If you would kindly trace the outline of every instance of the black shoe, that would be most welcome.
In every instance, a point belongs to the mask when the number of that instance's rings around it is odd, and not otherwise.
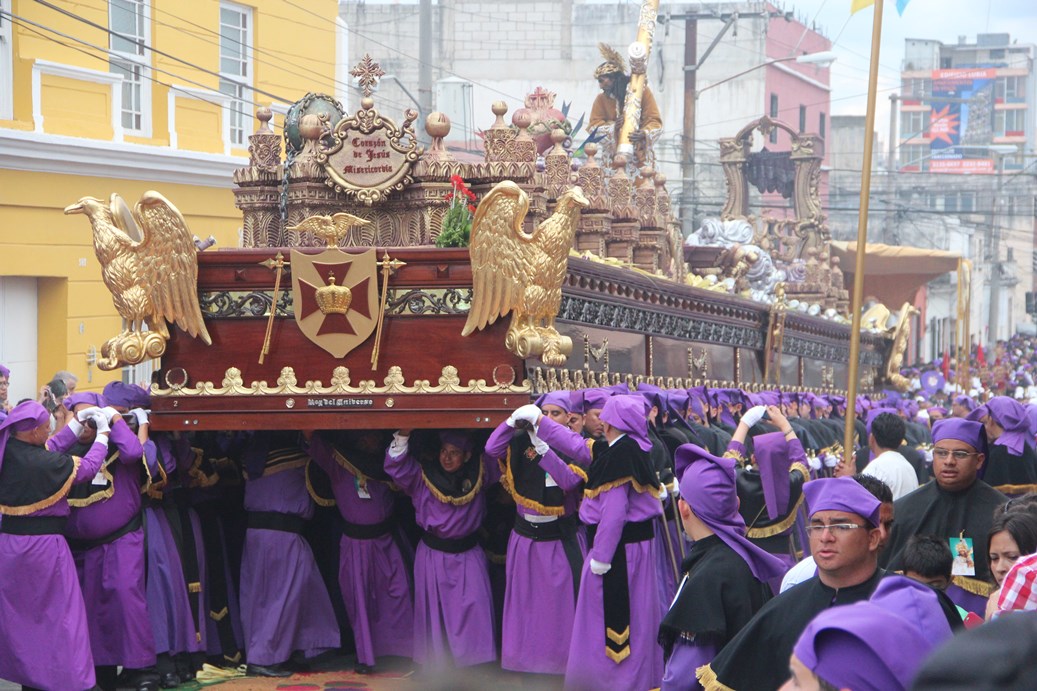
[[[170,689],[175,688],[180,685],[181,681],[179,675],[173,672],[168,672],[160,675],[159,682],[160,686],[164,689]]]
[[[354,672],[361,675],[368,675],[374,673],[375,670],[374,666],[360,663],[357,663],[354,667]]]
[[[290,677],[293,673],[283,668],[280,664],[265,666],[248,663],[246,667],[246,676],[253,676],[283,678]]]

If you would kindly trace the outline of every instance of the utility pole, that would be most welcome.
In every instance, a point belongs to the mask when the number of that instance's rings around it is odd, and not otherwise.
[[[887,186],[888,198],[886,204],[886,216],[883,231],[883,239],[886,244],[892,244],[897,235],[894,230],[898,203],[897,193],[899,172],[895,162],[897,145],[897,126],[898,114],[897,103],[899,99],[898,94],[894,93],[889,95],[890,103],[890,114],[887,155]]]
[[[431,0],[420,0],[419,15],[419,81],[418,90],[420,109],[418,124],[416,128],[418,135],[419,141],[427,137],[425,133],[424,120],[432,111],[432,15]]]
[[[681,230],[685,236],[693,230],[692,225],[695,213],[693,199],[696,195],[695,186],[695,163],[696,135],[695,131],[697,96],[697,47],[697,18],[690,18],[685,21],[684,82],[684,107],[682,129],[681,175],[682,179],[679,216],[682,226]]]
[[[992,203],[991,220],[991,255],[990,262],[991,272],[989,286],[988,334],[988,346],[992,348],[998,339],[1001,267],[1000,256],[1000,243],[999,212],[1004,163],[1004,154],[996,153],[996,166],[997,164],[995,187]]]

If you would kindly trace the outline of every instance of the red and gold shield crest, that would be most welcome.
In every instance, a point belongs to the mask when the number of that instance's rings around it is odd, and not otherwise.
[[[296,322],[303,333],[314,343],[338,358],[343,357],[370,337],[377,324],[377,257],[374,248],[359,254],[348,254],[336,248],[326,250],[318,254],[306,254],[297,250],[291,252],[293,310]]]

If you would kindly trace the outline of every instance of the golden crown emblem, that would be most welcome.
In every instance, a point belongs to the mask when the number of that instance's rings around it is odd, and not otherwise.
[[[320,310],[325,315],[332,313],[345,315],[348,311],[352,300],[352,293],[348,287],[335,284],[335,275],[329,272],[328,285],[315,290],[315,299]]]

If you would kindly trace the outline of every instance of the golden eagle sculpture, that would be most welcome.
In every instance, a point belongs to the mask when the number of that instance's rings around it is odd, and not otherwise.
[[[102,279],[112,295],[114,305],[125,323],[125,330],[102,345],[98,367],[105,371],[136,364],[146,359],[159,357],[164,353],[169,334],[166,322],[173,322],[190,335],[212,344],[204,323],[197,295],[197,250],[185,220],[177,208],[158,192],[146,191],[132,211],[118,194],[112,194],[108,205],[93,197],[85,197],[64,209],[65,214],[84,213],[92,223],[94,250],[102,269]]]
[[[572,350],[572,339],[560,335],[554,326],[561,302],[561,286],[566,273],[567,261],[581,209],[589,204],[579,187],[570,188],[558,199],[554,213],[539,224],[531,234],[523,231],[523,223],[529,207],[529,197],[515,182],[503,181],[496,185],[483,199],[476,210],[471,231],[470,250],[473,279],[472,303],[462,335],[466,336],[493,323],[511,310],[512,316],[504,345],[521,358],[538,357],[548,366],[562,366]]]
[[[370,221],[341,211],[331,216],[317,215],[308,217],[297,225],[288,227],[287,230],[297,233],[309,232],[314,236],[323,240],[329,248],[336,247],[341,240],[349,236],[352,227],[361,227],[369,225]],[[373,236],[369,238],[363,238],[361,244],[373,244]]]

